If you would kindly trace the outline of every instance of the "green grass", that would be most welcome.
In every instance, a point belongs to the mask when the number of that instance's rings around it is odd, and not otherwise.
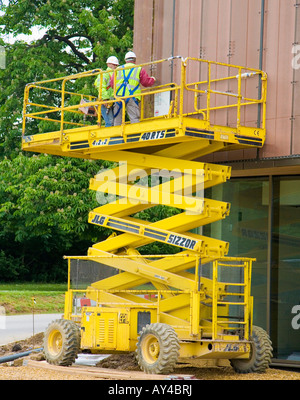
[[[17,290],[28,291],[26,290],[35,291],[60,291],[65,292],[67,289],[67,284],[63,284],[43,283],[9,283],[1,284],[0,282],[0,291],[7,290]]]
[[[63,313],[64,309],[64,294],[67,289],[67,284],[52,284],[22,283],[14,283],[12,284],[0,284],[0,305],[5,308],[6,315],[24,314],[33,313]],[[35,299],[35,303],[33,302],[33,298]]]

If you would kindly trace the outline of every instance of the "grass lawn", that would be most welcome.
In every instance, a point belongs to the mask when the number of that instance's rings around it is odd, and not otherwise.
[[[11,284],[0,284],[0,305],[5,308],[6,315],[25,314],[31,314],[34,310],[34,313],[63,313],[64,309],[64,294],[67,289],[67,284],[29,283],[13,283]],[[33,298],[35,299],[35,303],[33,303]]]

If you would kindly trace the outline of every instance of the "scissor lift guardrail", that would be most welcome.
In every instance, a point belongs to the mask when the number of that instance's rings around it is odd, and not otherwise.
[[[89,121],[84,120],[79,110],[83,107],[81,100],[89,101],[89,105],[99,110],[102,104],[111,105],[117,102],[125,103],[126,98],[119,98],[115,100],[101,101],[101,84],[99,90],[98,97],[84,93],[88,90],[83,88],[81,93],[73,91],[74,81],[83,81],[82,86],[88,81],[100,75],[100,83],[104,73],[99,69],[64,77],[29,84],[25,87],[23,113],[23,149],[27,151],[43,152],[47,149],[48,153],[68,156],[98,159],[102,152],[143,148],[147,146],[147,153],[154,152],[156,146],[170,146],[176,144],[194,146],[196,141],[195,157],[221,150],[251,147],[262,147],[265,139],[265,121],[267,78],[263,71],[227,64],[190,58],[180,60],[180,73],[177,81],[145,89],[141,92],[141,122],[133,125],[125,121],[125,107],[122,108],[122,125],[106,129],[101,123],[101,114]],[[168,93],[171,99],[169,110],[164,116],[156,117],[147,115],[147,105],[154,95]],[[35,120],[49,123],[48,132],[30,134],[31,124]],[[187,77],[195,66],[207,77],[200,81],[188,82]],[[141,65],[147,67],[162,68],[170,63],[170,58]],[[225,112],[227,116],[219,121],[215,116]],[[256,114],[246,115],[254,107],[259,108]],[[49,105],[48,101],[40,102],[43,98],[52,99],[54,105]],[[260,127],[252,123],[255,118],[261,121]],[[255,99],[253,92],[260,98]],[[228,69],[233,73],[228,76]],[[219,86],[225,90],[217,90]],[[184,106],[189,102],[189,107]],[[260,119],[257,113],[261,113]]]

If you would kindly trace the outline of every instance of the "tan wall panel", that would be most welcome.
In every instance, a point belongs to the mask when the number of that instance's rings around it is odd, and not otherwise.
[[[234,0],[230,2],[226,2],[230,7],[229,11],[230,15],[228,20],[227,11],[221,18],[221,35],[227,38],[227,43],[225,47],[227,51],[227,54],[223,56],[225,62],[238,65],[246,65],[246,52],[247,30],[245,28],[247,25],[247,20],[248,0],[238,1]],[[235,126],[237,119],[237,109],[230,109],[225,111],[226,115],[226,121],[229,126]],[[232,93],[238,93],[237,79],[227,84],[227,89]],[[230,68],[229,75],[237,75],[239,70]],[[233,98],[229,100],[229,104],[236,103],[236,99]],[[245,113],[243,108],[242,111],[241,116],[243,122]],[[245,82],[243,82],[243,89],[245,86]],[[224,27],[227,23],[228,27]]]
[[[189,6],[189,23],[187,23],[188,33],[189,40],[186,45],[188,50],[183,56],[187,57],[198,58],[200,57],[201,29],[201,23],[200,23],[202,16],[202,2],[200,1],[191,0]],[[200,67],[199,63],[195,62],[191,62],[187,71],[187,81],[196,82],[194,81],[200,80]],[[187,112],[195,112],[194,103],[195,98],[193,93],[189,93],[188,99],[185,110]],[[181,10],[184,9],[186,1],[181,0]]]
[[[216,59],[211,60],[221,62],[228,63],[229,45],[230,38],[231,22],[231,1],[219,1],[218,3],[217,26],[215,27],[217,30],[217,44],[216,42],[217,52]]]
[[[297,43],[296,53],[292,52],[293,70],[293,83],[294,81],[293,90],[293,114],[292,112],[294,118],[293,122],[292,137],[292,148],[293,154],[300,154],[300,6],[295,11],[295,38],[294,43]]]
[[[189,0],[176,0],[176,22],[175,45],[176,55],[180,55],[185,58],[189,56],[190,57],[199,57],[201,24],[199,22],[199,18],[201,18],[201,1]]]
[[[292,89],[293,70],[290,62],[292,45],[294,38],[294,23],[295,19],[294,17],[295,13],[294,0],[287,0],[289,1],[280,2],[280,15],[278,23],[279,32],[278,39],[278,54],[277,87],[278,92],[277,95],[277,101],[278,99],[276,114],[277,118],[286,117],[291,117]]]
[[[246,61],[246,66],[255,68],[259,68],[259,55],[260,45],[261,23],[261,0],[248,0],[248,10],[247,33],[246,52],[247,56]]]
[[[203,4],[202,31],[202,38],[201,36],[203,51],[203,58],[210,60],[217,60],[217,48],[216,43],[217,45],[218,29],[218,10],[219,0],[202,0]]]
[[[268,120],[268,129],[266,137],[265,145],[264,145],[263,149],[260,150],[260,156],[263,157],[272,157],[275,152],[275,140],[276,126],[276,122],[275,118]]]
[[[231,22],[231,1],[219,1],[218,7],[217,24],[218,24],[217,31],[217,41],[216,45],[217,49],[217,56],[216,60],[211,60],[214,61],[228,63],[229,45],[230,40]],[[216,111],[215,116],[214,122],[219,125],[227,125],[228,117],[228,111],[224,109]],[[230,100],[227,96],[217,95],[215,100],[216,102],[216,106],[223,106],[227,105]],[[228,76],[228,67],[218,67],[216,70],[216,78],[222,78]],[[217,83],[216,90],[226,92],[228,89],[228,82]]]
[[[229,30],[229,23],[230,17],[228,5],[217,0],[202,0],[202,8],[203,12],[201,22],[202,20],[201,35],[201,48],[202,58],[213,61],[219,61],[226,62],[227,60],[226,55],[228,50]],[[223,124],[226,118],[226,112],[224,111],[217,113],[213,111],[210,116],[211,123],[216,124]],[[221,96],[211,95],[211,106],[218,105],[220,106],[222,101],[226,101],[224,97],[222,100]],[[222,18],[222,12],[224,12],[225,18],[222,24],[227,30],[227,35],[222,35],[220,24],[220,18]],[[216,78],[220,72],[217,67],[212,65],[211,70],[211,76]],[[201,77],[201,79],[207,79],[207,68],[203,66]],[[214,86],[211,88],[217,90],[222,90],[222,88]],[[203,96],[203,101],[206,106],[206,96]],[[220,34],[222,38],[220,42]],[[227,13],[225,10],[227,7]]]
[[[245,65],[254,68],[259,68],[260,45],[261,27],[261,0],[249,0],[248,5],[248,12],[247,35],[247,39],[246,46],[247,52],[246,63]],[[244,119],[244,124],[247,126],[257,126],[258,116],[258,106],[254,105],[253,106],[245,108]],[[257,89],[259,85],[259,81],[258,77],[246,79],[246,84],[245,93],[247,97],[254,98],[258,98],[258,93]]]
[[[170,57],[172,54],[172,45],[173,23],[173,0],[155,0],[154,5],[155,5],[154,18],[153,25],[154,23],[154,36],[153,55],[153,59],[162,59]]]
[[[153,0],[135,0],[135,7],[134,30],[134,50],[137,56],[137,63],[143,63],[151,61],[152,51],[152,33],[153,35],[152,29],[153,7]]]
[[[300,154],[300,116],[298,115],[293,118],[295,118],[293,122],[293,133],[294,131],[293,140],[293,154]]]
[[[276,130],[275,155],[273,152],[272,156],[286,156],[290,155],[291,133],[291,118],[289,117],[282,117],[284,118],[280,118],[276,119]]]
[[[172,55],[172,35],[173,31],[172,27],[173,23],[173,0],[155,0],[154,7],[154,13],[153,30],[154,28],[153,37],[153,49],[152,60],[159,60],[163,59],[168,58]],[[170,63],[159,64],[154,74],[157,79],[159,84],[169,82],[171,81],[171,67]]]
[[[228,53],[228,63],[242,66],[246,65],[247,53],[247,29],[244,28],[247,27],[248,15],[248,0],[232,0],[231,18],[230,25],[230,33]],[[230,127],[236,124],[237,115],[236,114],[236,110],[228,110],[228,120]],[[229,88],[233,93],[237,93],[237,81],[235,81],[230,84]],[[237,70],[230,72],[237,74],[238,72]]]
[[[202,4],[201,0],[192,0],[190,4],[190,15],[189,34],[190,38],[189,45],[189,51],[186,56],[197,58],[200,58],[201,28],[202,8]],[[183,1],[185,0],[180,0]]]
[[[279,0],[273,0],[271,8],[268,1],[267,13],[265,23],[265,40],[264,45],[266,49],[265,53],[264,68],[268,75],[267,109],[267,120],[276,118],[277,106],[277,68],[279,55],[278,40],[279,33],[278,26],[278,21],[280,17],[280,13]]]
[[[290,154],[291,134],[291,123],[290,123],[292,99],[292,70],[290,61],[291,59],[291,48],[294,36],[294,17],[295,9],[293,0],[288,0],[284,2],[278,0],[268,1],[267,13],[266,52],[264,69],[268,74],[267,120],[267,133],[268,139],[260,154],[264,157],[271,156],[286,156]],[[274,124],[271,120],[275,120],[275,131]]]
[[[192,21],[191,14],[191,4],[193,0],[176,0],[176,19],[175,42],[175,53],[185,58],[189,55],[190,51],[190,47],[195,47],[199,46],[199,38],[196,34],[191,37],[192,33],[190,27]],[[191,112],[193,108],[193,97],[192,93],[186,93],[184,101],[184,112]],[[180,68],[176,68],[176,82],[180,82],[181,75],[180,74]],[[198,76],[197,70],[192,67],[192,76]],[[194,45],[191,45],[191,41],[195,41]]]
[[[238,65],[246,65],[247,59],[247,29],[244,28],[247,26],[248,16],[248,0],[232,0],[231,22],[230,49],[230,56],[228,61],[233,64]]]
[[[176,0],[174,47],[172,50],[173,16],[173,0],[136,0],[135,11],[135,25],[134,46],[142,61],[148,61],[157,58],[167,58],[172,54],[206,59],[258,68],[260,52],[263,51],[263,68],[268,75],[267,120],[267,138],[264,148],[259,151],[260,157],[287,156],[291,154],[300,154],[300,68],[296,71],[291,67],[292,56],[292,43],[300,43],[300,16],[298,16],[298,25],[295,27],[295,0],[265,0],[264,27],[264,38],[263,49],[260,49],[261,19],[261,0]],[[216,116],[212,115],[212,122],[234,125],[236,121],[236,113],[223,111]],[[247,125],[257,125],[258,113],[256,107],[242,112],[243,122]],[[208,71],[191,65],[188,74],[188,81],[204,80]],[[171,63],[156,71],[162,82],[171,81]],[[251,151],[235,152],[229,155],[223,154],[217,157],[232,159],[251,156],[255,153]],[[173,76],[175,81],[180,82],[179,62],[173,62]],[[250,98],[255,91],[249,81],[242,84]],[[193,96],[189,96],[185,103],[185,111],[193,108]],[[215,95],[211,100],[220,105],[223,100]],[[236,90],[236,82],[231,85],[224,85],[225,89]],[[205,95],[199,101],[199,106],[205,104]],[[214,73],[220,76],[221,72],[215,69]],[[152,16],[154,17],[152,32]],[[294,117],[291,122],[292,112]]]
[[[262,157],[270,157],[275,153],[276,133],[276,120],[277,98],[277,67],[279,54],[278,53],[278,37],[279,33],[278,28],[278,22],[280,15],[280,11],[279,0],[273,0],[271,6],[268,0],[267,3],[267,13],[265,19],[265,35],[264,46],[266,50],[263,68],[268,74],[267,110],[267,134],[265,146],[260,152]]]
[[[230,51],[228,59],[228,62],[236,65],[257,68],[259,67],[259,55],[261,23],[261,0],[232,0],[231,22]],[[247,126],[252,125],[256,126],[257,122],[258,110],[257,106],[242,108],[241,119],[241,123]],[[245,97],[257,98],[257,94],[258,78],[250,78],[242,82],[242,92]],[[229,114],[229,120],[231,124],[236,122],[236,112],[231,111]],[[231,85],[231,90],[236,93],[236,82],[235,85]]]

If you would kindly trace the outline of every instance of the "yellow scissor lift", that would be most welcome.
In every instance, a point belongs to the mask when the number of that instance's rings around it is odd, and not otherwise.
[[[229,213],[229,203],[204,198],[204,190],[227,181],[230,177],[230,167],[199,161],[202,157],[218,151],[263,147],[265,138],[266,76],[264,71],[197,59],[170,58],[143,65],[162,71],[175,63],[178,81],[143,90],[141,97],[141,121],[131,125],[125,118],[125,97],[101,103],[101,84],[98,97],[75,92],[73,86],[75,81],[92,79],[103,74],[101,70],[94,70],[70,76],[26,85],[25,91],[22,148],[26,151],[112,162],[112,168],[101,170],[90,182],[90,189],[96,191],[99,207],[90,212],[89,223],[118,231],[102,242],[94,244],[88,251],[87,256],[67,257],[69,266],[68,290],[66,294],[64,319],[54,321],[45,332],[44,351],[48,362],[60,365],[71,365],[80,349],[97,353],[130,352],[135,351],[140,368],[149,373],[167,373],[173,370],[178,358],[228,359],[237,372],[262,372],[270,365],[272,354],[271,342],[266,332],[260,328],[252,326],[251,268],[253,259],[226,257],[229,243],[202,235],[202,226],[224,219]],[[101,125],[101,115],[82,118],[82,106],[97,110],[104,103],[111,106],[118,101],[122,103],[122,125],[108,128]],[[141,247],[154,242],[176,246],[177,254],[141,255]],[[150,222],[143,218],[143,212],[162,205],[175,208],[176,212],[165,218]],[[29,135],[27,131],[28,121],[43,120],[49,124],[48,132]],[[170,100],[164,115],[153,117],[153,106],[167,96]],[[43,104],[37,100],[41,92],[51,94],[55,100],[54,105]],[[86,279],[92,265],[99,273],[99,278]],[[260,126],[252,122],[252,110],[262,118]],[[188,76],[201,76],[199,81],[188,82]],[[85,287],[80,286],[78,276],[84,277]]]

